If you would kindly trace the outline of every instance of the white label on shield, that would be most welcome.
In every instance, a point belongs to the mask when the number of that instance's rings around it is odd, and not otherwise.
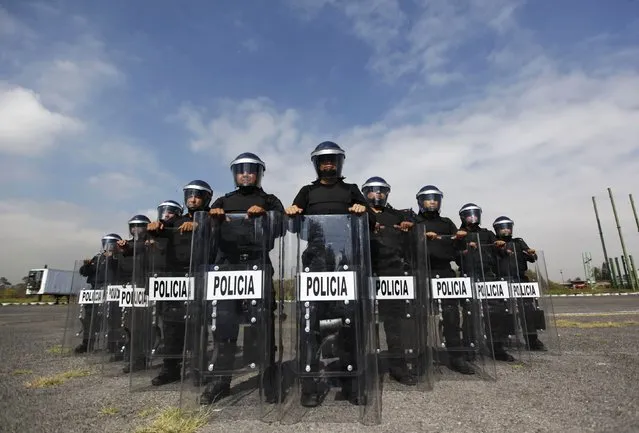
[[[333,301],[356,300],[356,279],[355,272],[349,271],[344,271],[340,272],[303,272],[299,274],[299,301]]]
[[[118,285],[108,285],[107,288],[107,302],[119,302],[120,298],[120,292],[123,287],[124,286]]]
[[[207,273],[207,300],[225,300],[248,299],[262,299],[262,283],[263,273],[261,270],[251,271],[247,270],[245,271],[211,271]]]
[[[191,277],[151,277],[149,280],[149,301],[180,301],[193,300],[193,287],[195,278]]]
[[[469,299],[473,298],[471,283],[471,279],[467,276],[462,278],[435,278],[431,279],[432,297],[435,299]]]
[[[539,298],[540,294],[539,287],[537,282],[527,282],[525,283],[515,283],[511,284],[512,293],[515,298],[521,297],[528,298]]]
[[[133,307],[133,288],[130,286],[124,286],[120,291],[120,297],[119,306],[124,308],[129,307]]]
[[[493,281],[489,282],[477,282],[475,285],[477,292],[477,297],[480,299],[503,299],[510,298],[509,287],[507,281]]]
[[[93,304],[94,290],[81,290],[79,295],[78,302],[80,304]]]
[[[133,297],[133,306],[136,307],[147,307],[148,305],[148,296],[145,292],[145,288],[134,288]]]
[[[376,299],[381,300],[390,300],[415,299],[414,281],[414,277],[410,276],[385,276],[381,277],[371,277],[371,286],[374,287],[376,295]]]

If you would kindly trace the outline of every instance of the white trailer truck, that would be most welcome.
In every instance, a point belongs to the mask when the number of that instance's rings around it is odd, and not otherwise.
[[[46,267],[38,269],[31,269],[28,274],[27,280],[26,295],[38,295],[39,302],[43,295],[50,295],[55,297],[57,303],[61,297],[65,296],[69,302],[70,296],[77,296],[82,288],[86,286],[86,278],[69,270],[50,269]]]

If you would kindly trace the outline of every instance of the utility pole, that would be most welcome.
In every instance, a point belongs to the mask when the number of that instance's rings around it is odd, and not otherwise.
[[[629,262],[624,240],[623,237],[615,205],[614,200],[612,193],[611,188],[607,188],[611,202],[612,208],[619,235],[622,249],[623,258],[625,263]],[[630,287],[635,288],[635,280],[634,276],[629,276],[628,282]]]
[[[637,227],[638,231],[639,231],[639,220],[635,206],[632,194],[629,194],[629,197],[633,213]]]
[[[584,253],[582,253],[582,258],[584,269],[585,275],[585,279],[591,289],[594,285],[594,279],[591,265],[592,259],[591,254],[588,252]]]
[[[619,275],[619,279],[620,283],[619,282],[620,287],[623,287],[624,285],[624,279],[619,262],[619,258],[617,257],[614,258],[616,264],[617,274]]]
[[[612,283],[613,288],[618,288],[620,283],[620,280],[618,275],[617,274],[616,275],[614,262],[612,258],[609,258],[608,267]]]
[[[609,261],[603,235],[602,229],[595,198],[596,197],[592,196],[592,201],[599,233],[603,251],[605,262],[608,263]],[[613,286],[614,284],[614,279],[613,281]]]

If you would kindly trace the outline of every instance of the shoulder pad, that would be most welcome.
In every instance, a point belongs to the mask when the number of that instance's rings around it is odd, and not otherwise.
[[[225,198],[230,197],[236,193],[236,191],[231,191],[233,192],[230,192],[224,195],[223,197]]]

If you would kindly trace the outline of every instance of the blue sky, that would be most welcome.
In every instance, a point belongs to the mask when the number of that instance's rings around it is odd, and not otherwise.
[[[546,253],[551,275],[582,275],[581,252],[590,250],[599,263],[601,254],[589,196],[599,196],[610,251],[619,250],[605,187],[615,190],[630,250],[639,246],[627,200],[636,176],[639,128],[639,2],[632,0],[595,1],[412,1],[276,0],[244,2],[86,2],[82,1],[0,2],[0,174],[3,235],[19,246],[17,253],[2,260],[1,274],[16,279],[41,261],[68,268],[70,260],[94,252],[104,231],[126,232],[126,219],[138,212],[148,212],[164,199],[182,199],[181,185],[195,178],[207,180],[220,195],[233,189],[228,162],[241,151],[255,151],[267,161],[265,188],[277,194],[288,205],[300,186],[314,178],[309,156],[314,145],[326,139],[337,140],[347,151],[346,178],[361,185],[368,176],[381,175],[393,185],[391,200],[398,207],[415,207],[414,194],[423,184],[437,184],[446,194],[444,212],[458,223],[457,210],[468,201],[479,203],[485,210],[483,224],[489,228],[494,218],[505,213],[516,220],[519,234]]]

